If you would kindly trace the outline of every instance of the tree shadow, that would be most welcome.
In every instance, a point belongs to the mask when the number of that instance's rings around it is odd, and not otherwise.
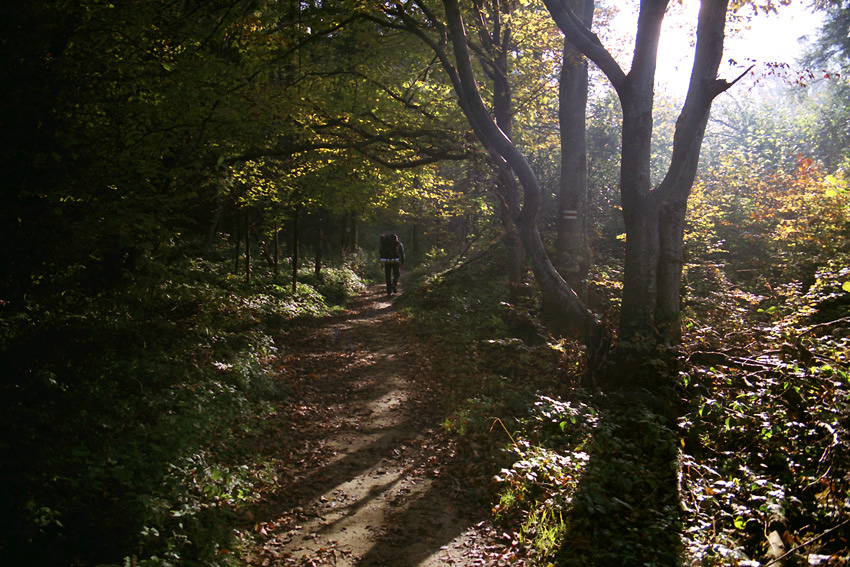
[[[455,480],[450,477],[439,477],[431,479],[428,489],[388,516],[385,530],[379,536],[369,551],[356,562],[357,567],[413,567],[425,564],[428,559],[440,553],[449,554],[449,545],[474,524],[476,519],[471,510],[467,509],[462,510],[456,497],[459,489]]]
[[[293,519],[305,527],[292,536],[306,541],[318,535],[324,538],[323,548],[333,548],[347,529],[349,537],[358,531],[368,550],[348,557],[346,565],[412,567],[420,564],[460,535],[474,523],[476,515],[456,504],[458,486],[453,477],[434,475],[434,452],[416,450],[409,459],[393,453],[398,447],[417,442],[408,438],[415,422],[407,421],[390,428],[360,431],[360,435],[372,438],[370,442],[334,461],[322,465],[293,483],[281,484],[256,514],[258,525],[269,522],[278,524],[278,533],[273,535],[284,545],[288,544],[291,525],[285,519]],[[326,497],[337,492],[351,496],[351,488],[370,477],[372,481],[363,492],[330,508],[322,504]],[[438,467],[452,466],[441,455]],[[297,545],[288,549],[298,549],[307,546]]]
[[[608,397],[600,405],[600,416],[588,449],[589,460],[572,500],[572,504],[564,519],[564,536],[557,554],[557,565],[562,566],[677,566],[682,564],[681,513],[678,474],[678,450],[676,422],[668,412],[660,412],[636,396],[630,400],[627,396]]]
[[[393,305],[375,300],[380,293],[374,289],[359,297],[345,314],[329,318],[301,338],[307,357],[291,367],[289,379],[298,400],[320,409],[334,407],[333,413],[315,413],[315,418],[292,423],[268,424],[271,431],[287,432],[287,451],[292,460],[272,452],[267,456],[288,461],[274,486],[250,511],[251,529],[262,535],[250,561],[254,563],[277,562],[283,557],[298,562],[323,561],[322,553],[338,553],[330,558],[341,565],[391,565],[401,567],[420,564],[469,528],[477,517],[471,510],[455,504],[459,486],[444,470],[456,457],[444,440],[433,438],[442,414],[433,410],[439,406],[429,385],[419,384],[416,369],[420,361],[412,357],[397,329],[399,321],[389,316]]]

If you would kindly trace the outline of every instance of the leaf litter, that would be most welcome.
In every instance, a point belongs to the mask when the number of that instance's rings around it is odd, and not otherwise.
[[[276,469],[276,480],[246,517],[252,521],[250,545],[243,555],[250,566],[379,566],[405,567],[521,565],[510,551],[509,543],[488,522],[489,505],[476,496],[475,485],[487,484],[489,475],[461,456],[455,443],[442,429],[444,391],[451,386],[431,365],[432,355],[410,330],[407,321],[375,287],[355,299],[348,310],[286,335],[289,354],[277,367],[278,378],[293,395],[272,413],[259,442]]]

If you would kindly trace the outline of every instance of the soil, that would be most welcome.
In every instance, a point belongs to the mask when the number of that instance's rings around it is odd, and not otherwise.
[[[462,459],[456,446],[440,427],[445,414],[444,393],[448,385],[431,369],[431,356],[379,285],[356,298],[345,312],[293,333],[286,338],[288,353],[279,368],[280,377],[291,390],[292,403],[285,406],[269,422],[265,445],[281,454],[275,487],[252,515],[255,547],[247,553],[251,566],[381,566],[404,567],[517,565],[486,519],[490,503],[485,493],[465,472],[476,469],[465,450]]]

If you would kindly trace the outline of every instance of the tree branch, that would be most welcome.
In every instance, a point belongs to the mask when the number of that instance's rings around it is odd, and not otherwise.
[[[619,92],[623,87],[626,78],[625,74],[609,51],[603,46],[597,35],[587,28],[575,14],[565,0],[544,0],[545,5],[561,31],[572,44],[599,67],[609,80],[614,88]]]
[[[796,546],[781,556],[774,559],[763,566],[764,567],[768,567],[781,561],[793,553],[805,547],[826,536],[847,524],[850,523],[850,519],[847,519],[829,529],[823,533],[810,539],[803,543]]]
[[[670,166],[663,180],[653,192],[657,202],[663,202],[675,193],[677,199],[685,199],[689,193],[698,167],[699,155],[712,103],[717,96],[738,81],[741,77],[730,83],[717,80],[717,74],[722,58],[728,0],[702,0],[697,27],[697,38],[694,61],[685,103],[677,120]]]
[[[715,86],[716,94],[713,96],[715,97],[730,89],[733,86],[747,75],[755,66],[755,64],[753,64],[731,82],[728,82],[724,80],[719,80],[715,82]]]

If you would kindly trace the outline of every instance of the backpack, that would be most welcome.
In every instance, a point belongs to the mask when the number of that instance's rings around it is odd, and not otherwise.
[[[381,259],[398,259],[399,255],[398,242],[395,234],[382,234],[380,238],[380,250],[379,254]]]

